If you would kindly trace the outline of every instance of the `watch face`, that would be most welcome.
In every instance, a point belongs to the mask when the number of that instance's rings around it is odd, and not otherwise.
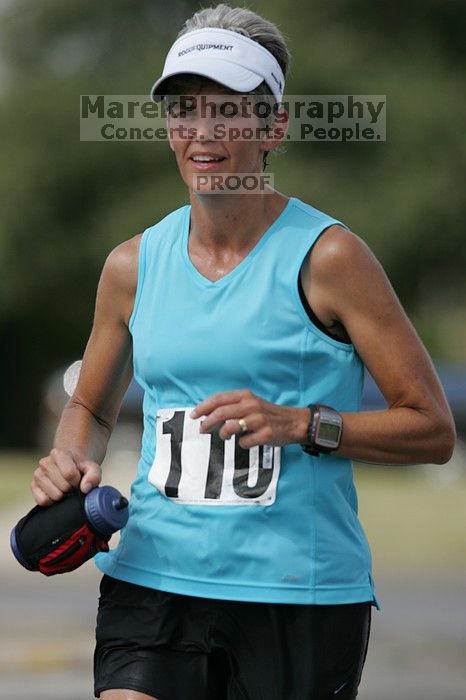
[[[337,443],[338,441],[340,430],[340,426],[335,424],[325,423],[321,422],[319,426],[318,437],[318,441],[323,440],[328,441],[332,443]]]
[[[315,441],[316,445],[332,450],[338,448],[341,435],[342,420],[340,415],[332,409],[322,406],[320,409],[319,421],[316,433]]]

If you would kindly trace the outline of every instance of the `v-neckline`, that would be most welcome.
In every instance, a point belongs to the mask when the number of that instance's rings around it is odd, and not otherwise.
[[[194,278],[205,287],[219,288],[226,285],[246,268],[263,247],[268,239],[282,221],[283,218],[290,208],[291,204],[295,198],[290,196],[285,206],[279,214],[258,240],[254,246],[244,258],[231,270],[217,280],[211,280],[201,273],[193,263],[190,257],[188,248],[190,223],[191,205],[186,205],[183,223],[182,244],[182,256],[186,266],[189,271]]]

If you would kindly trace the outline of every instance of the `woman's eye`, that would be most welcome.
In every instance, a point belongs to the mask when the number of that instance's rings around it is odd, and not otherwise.
[[[236,119],[245,116],[242,112],[239,106],[233,105],[232,102],[219,103],[214,106],[208,105],[204,107],[197,105],[183,105],[179,101],[170,103],[167,108],[169,116],[176,119],[191,120],[201,117],[206,117],[212,119],[228,119],[226,120]]]
[[[183,109],[177,108],[169,109],[169,113],[170,117],[177,119],[181,119],[185,120],[194,118],[196,115],[196,110]]]
[[[174,99],[169,101],[167,105],[167,112],[170,117],[178,119],[185,119],[189,118],[195,114],[196,110],[195,108],[188,104],[185,104],[183,100],[178,99]]]
[[[229,119],[232,119],[240,116],[240,112],[239,108],[233,106],[231,102],[230,103],[226,102],[218,106],[217,112],[218,116]]]

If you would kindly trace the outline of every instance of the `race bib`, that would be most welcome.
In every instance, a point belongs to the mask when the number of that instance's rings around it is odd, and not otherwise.
[[[178,503],[205,505],[272,505],[275,500],[280,467],[280,447],[265,445],[243,450],[234,434],[230,440],[222,441],[217,432],[201,435],[199,428],[201,419],[192,419],[189,415],[193,408],[181,408],[159,409],[156,419],[156,454],[148,476],[148,481],[167,497]]]

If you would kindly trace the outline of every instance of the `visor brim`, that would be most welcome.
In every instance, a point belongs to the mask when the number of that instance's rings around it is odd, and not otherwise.
[[[154,84],[151,90],[150,95],[152,101],[157,102],[161,100],[166,93],[166,83],[168,79],[176,75],[187,74],[192,74],[207,78],[238,93],[246,93],[251,91],[258,87],[264,80],[262,76],[238,65],[227,61],[216,62],[216,65],[212,65],[212,61],[207,62],[201,61],[191,62],[189,66],[165,73]]]

